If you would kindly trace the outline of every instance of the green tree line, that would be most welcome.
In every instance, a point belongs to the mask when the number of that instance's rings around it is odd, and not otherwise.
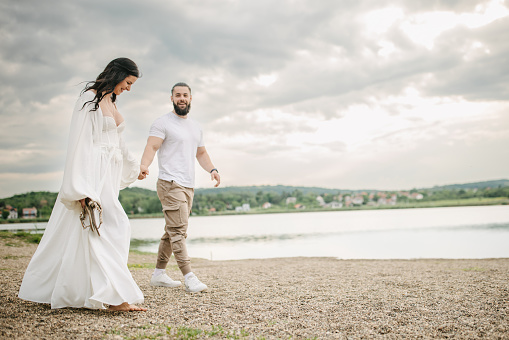
[[[330,203],[346,196],[359,196],[363,198],[362,205],[366,205],[370,202],[376,202],[379,197],[397,195],[397,203],[414,202],[435,202],[479,198],[509,198],[509,181],[505,181],[494,187],[470,188],[464,185],[458,188],[449,187],[425,189],[412,189],[409,193],[419,193],[423,196],[421,200],[417,201],[400,192],[366,190],[362,191],[347,191],[331,189],[281,186],[249,187],[233,187],[213,189],[196,189],[193,204],[193,213],[199,215],[209,214],[213,212],[222,212],[235,211],[235,208],[248,203],[251,209],[260,209],[264,203],[270,203],[273,209],[295,209],[295,204],[304,206],[308,209],[317,209],[321,207],[316,198],[320,195],[325,203]],[[6,207],[11,206],[17,209],[20,219],[24,208],[36,207],[38,218],[49,218],[57,197],[57,193],[42,191],[16,195],[8,198],[0,199],[0,209],[5,220],[8,214]],[[119,197],[120,203],[128,215],[160,214],[162,209],[160,202],[155,191],[134,187],[121,190]],[[287,205],[285,200],[289,197],[295,197],[296,201]]]
[[[37,210],[37,217],[44,218],[49,217],[55,203],[58,193],[43,191],[37,192],[31,192],[23,194],[19,194],[8,198],[0,199],[0,208],[2,211],[2,216],[5,220],[9,214],[9,211],[5,207],[10,206],[17,209],[18,215],[21,219],[23,208],[30,208],[35,207]]]

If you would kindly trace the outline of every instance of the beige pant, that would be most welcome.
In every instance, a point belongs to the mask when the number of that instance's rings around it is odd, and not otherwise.
[[[194,189],[181,186],[174,181],[166,181],[158,178],[157,187],[157,193],[162,205],[163,210],[165,217],[165,232],[161,239],[159,247],[156,268],[165,269],[172,253],[173,253],[179,267],[183,275],[191,272],[190,259],[187,252],[186,242],[189,216],[190,215],[194,194]]]

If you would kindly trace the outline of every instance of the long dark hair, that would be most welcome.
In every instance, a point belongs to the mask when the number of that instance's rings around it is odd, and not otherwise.
[[[96,91],[95,97],[91,101],[87,101],[82,108],[89,103],[94,103],[94,107],[92,111],[96,111],[99,107],[99,103],[107,94],[112,93],[112,102],[115,102],[116,98],[116,94],[113,92],[116,86],[128,76],[134,76],[140,79],[141,75],[140,72],[136,64],[131,60],[127,58],[118,58],[111,61],[106,67],[98,76],[95,81],[89,81],[81,93],[85,92],[92,89]]]

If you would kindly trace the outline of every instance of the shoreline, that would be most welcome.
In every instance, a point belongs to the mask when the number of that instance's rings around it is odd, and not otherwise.
[[[247,339],[312,339],[381,338],[452,338],[496,339],[509,337],[509,259],[452,260],[446,259],[382,260],[339,260],[332,258],[283,258],[252,260],[213,261],[192,258],[193,270],[210,288],[206,293],[186,294],[182,288],[151,287],[148,281],[155,265],[156,254],[130,252],[128,267],[146,298],[142,305],[149,311],[127,313],[68,308],[51,310],[48,305],[29,302],[16,297],[26,267],[37,245],[10,238],[0,238],[0,304],[0,337],[23,339],[43,338],[114,339],[222,339],[226,338]],[[166,271],[174,279],[183,280],[173,258]]]
[[[449,207],[489,206],[502,205],[509,205],[509,199],[503,198],[497,198],[495,199],[484,199],[484,202],[474,202],[465,200],[447,201],[449,203],[436,204],[436,202],[426,202],[414,204],[398,205],[392,206],[388,205],[380,206],[368,206],[341,208],[336,209],[332,208],[302,209],[294,209],[252,210],[248,212],[240,212],[230,211],[199,215],[192,215],[192,217],[215,216],[247,215],[270,214],[298,213],[313,212],[363,211],[370,210],[408,209],[434,208]],[[20,219],[12,220],[6,220],[0,219],[0,231],[3,224],[32,223],[43,223],[48,222],[49,217],[45,218]],[[128,215],[129,219],[160,218],[164,218],[163,212],[159,214],[134,214]]]

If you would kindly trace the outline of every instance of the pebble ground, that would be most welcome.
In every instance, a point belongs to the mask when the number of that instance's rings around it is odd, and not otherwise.
[[[147,312],[112,312],[69,308],[52,310],[48,305],[19,300],[17,294],[25,269],[37,246],[12,239],[0,239],[0,339],[7,339],[293,339],[509,339],[509,259],[457,260],[432,259],[428,260],[340,260],[329,258],[286,258],[261,260],[213,261],[193,258],[193,270],[210,289],[205,293],[189,294],[182,288],[164,288],[149,286],[149,279],[154,267],[155,255],[130,253],[129,268],[145,296],[145,302],[140,305],[149,308]],[[174,262],[170,262],[167,272],[174,279],[183,279]]]

